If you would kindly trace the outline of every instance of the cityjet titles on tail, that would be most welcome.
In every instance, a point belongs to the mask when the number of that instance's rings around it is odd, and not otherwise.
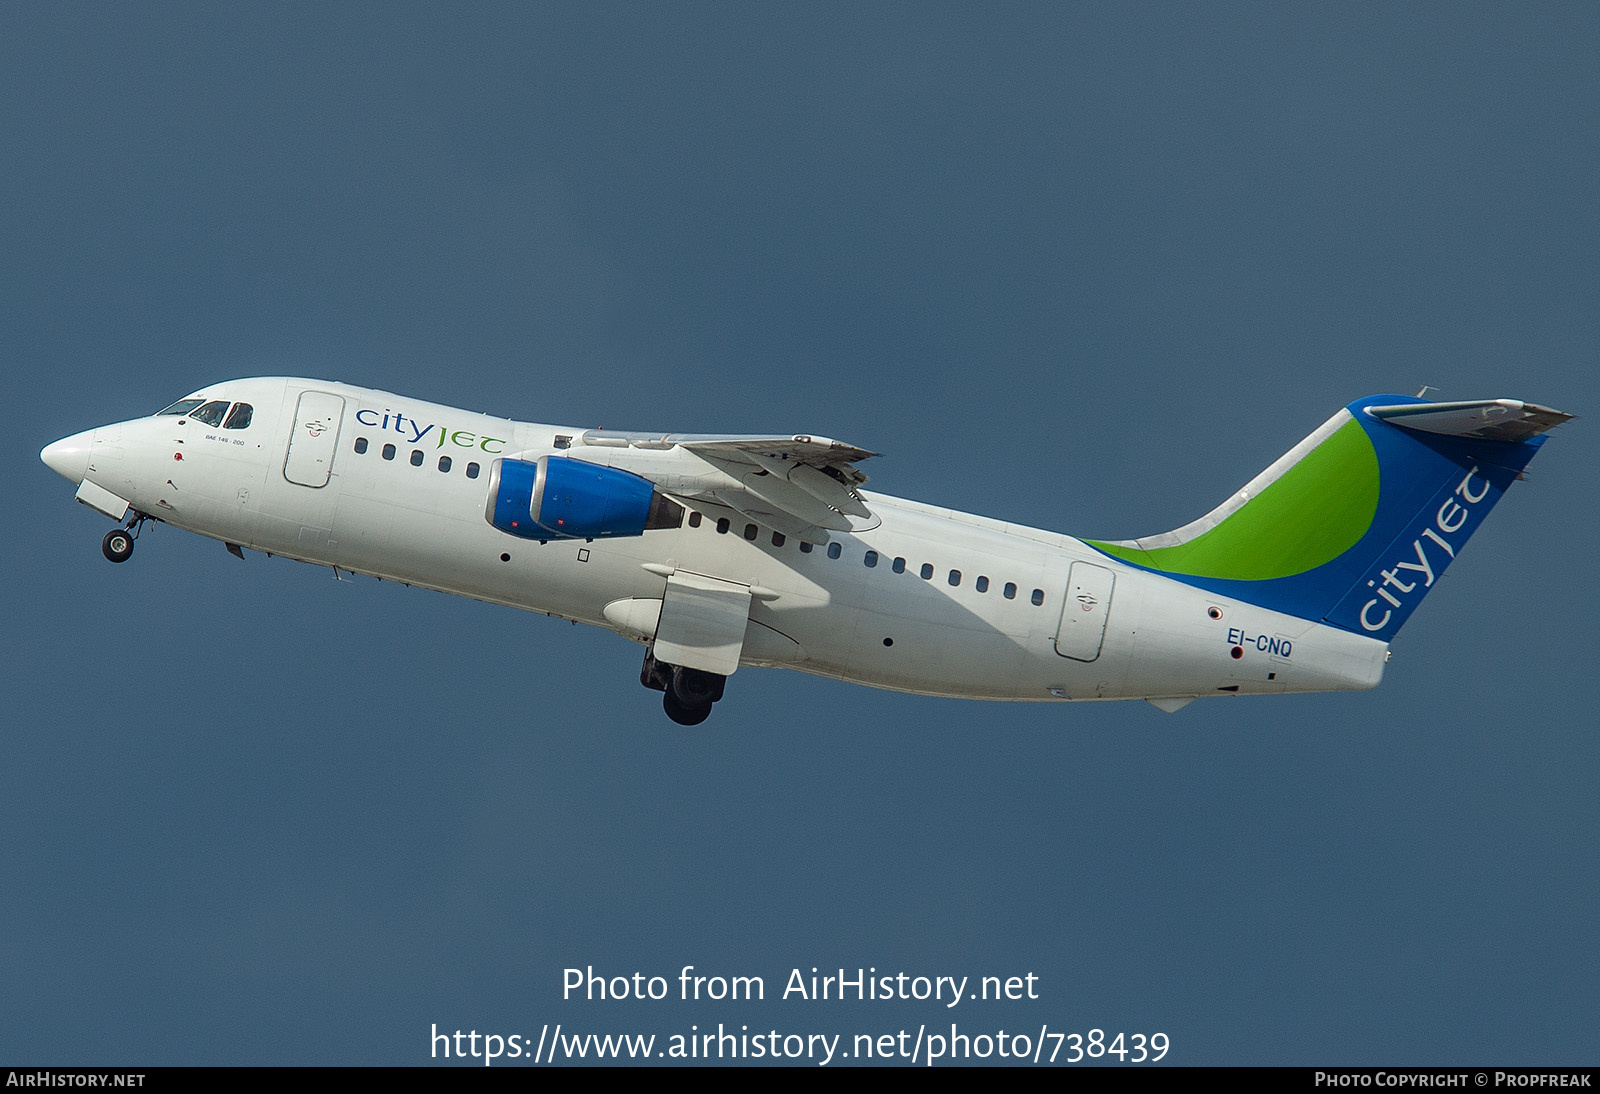
[[[1442,502],[1431,526],[1424,527],[1411,545],[1416,561],[1399,560],[1391,568],[1381,571],[1382,586],[1369,578],[1366,582],[1367,588],[1376,588],[1377,596],[1363,604],[1359,617],[1363,631],[1374,632],[1383,630],[1392,619],[1392,611],[1406,606],[1395,594],[1410,594],[1416,591],[1419,576],[1425,591],[1433,585],[1436,575],[1427,551],[1443,552],[1441,571],[1455,556],[1455,548],[1443,536],[1461,532],[1471,514],[1471,506],[1489,498],[1490,484],[1484,479],[1481,490],[1475,493],[1469,488],[1478,469],[1475,465],[1463,478],[1451,496]],[[1408,581],[1400,577],[1400,571],[1411,571],[1417,576]],[[1375,610],[1382,610],[1382,616],[1375,619],[1368,616]],[[1390,607],[1382,609],[1379,598]],[[1425,541],[1431,541],[1432,548],[1425,547]]]
[[[1373,688],[1380,681],[1392,638],[1567,413],[1510,399],[1441,403],[1391,394],[1352,401],[1211,512],[1172,531],[1130,540],[1085,540],[867,491],[869,450],[812,434],[738,435],[598,431],[497,418],[328,381],[270,376],[211,384],[155,414],[87,430],[47,445],[41,459],[77,486],[77,500],[117,522],[101,544],[107,559],[127,561],[141,530],[154,520],[219,540],[241,559],[245,548],[606,628],[644,647],[640,680],[679,724],[703,722],[739,667],[780,667],[889,690],[966,699],[1052,702],[1144,699],[1169,712],[1203,697]],[[961,998],[953,977],[929,982],[939,998]]]

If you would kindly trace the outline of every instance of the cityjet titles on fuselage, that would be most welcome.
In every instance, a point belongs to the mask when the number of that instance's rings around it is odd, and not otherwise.
[[[391,429],[413,444],[420,444],[424,438],[437,431],[436,447],[443,448],[448,443],[459,447],[479,449],[488,454],[503,453],[504,439],[478,435],[471,431],[462,430],[448,431],[442,426],[434,424],[423,424],[396,411],[364,408],[355,413],[356,422],[369,427],[387,430]]]
[[[1431,587],[1436,577],[1455,556],[1456,550],[1444,537],[1462,529],[1471,514],[1470,506],[1482,501],[1489,495],[1491,483],[1485,478],[1479,491],[1473,492],[1470,487],[1473,477],[1479,470],[1475,464],[1438,509],[1432,524],[1424,528],[1410,546],[1415,558],[1404,558],[1387,569],[1380,571],[1381,585],[1376,577],[1365,583],[1376,591],[1376,596],[1365,603],[1359,613],[1360,624],[1368,633],[1382,630],[1390,621],[1393,609],[1404,607],[1403,603],[1395,594],[1408,594],[1417,589],[1419,580],[1423,589]],[[1374,618],[1372,612],[1386,603],[1381,616]],[[1435,553],[1431,560],[1428,551],[1430,541]]]

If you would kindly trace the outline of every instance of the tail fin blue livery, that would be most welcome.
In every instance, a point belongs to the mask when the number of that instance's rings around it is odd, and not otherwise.
[[[1226,596],[1386,641],[1391,639],[1545,441],[1545,432],[1573,416],[1516,400],[1435,403],[1413,397],[1378,394],[1350,403],[1210,514],[1171,532],[1130,541],[1084,541],[1113,558]]]

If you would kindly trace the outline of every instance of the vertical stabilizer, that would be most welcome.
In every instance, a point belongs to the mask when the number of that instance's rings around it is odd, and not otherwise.
[[[1433,404],[1411,396],[1371,396],[1349,404],[1211,513],[1173,532],[1131,541],[1085,541],[1110,556],[1227,596],[1387,641],[1391,639],[1544,442],[1544,433],[1572,415],[1511,399]]]

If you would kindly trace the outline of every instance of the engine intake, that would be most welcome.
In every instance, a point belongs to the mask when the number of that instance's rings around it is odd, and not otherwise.
[[[657,491],[649,480],[631,473],[565,457],[540,456],[536,461],[499,458],[492,463],[486,520],[501,531],[526,539],[589,539],[640,535],[646,530],[681,527],[684,509]]]

